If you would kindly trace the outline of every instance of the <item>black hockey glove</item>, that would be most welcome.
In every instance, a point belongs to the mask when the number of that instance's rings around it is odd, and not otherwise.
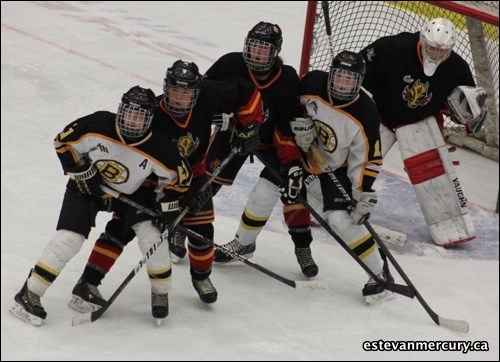
[[[185,198],[184,202],[184,206],[189,208],[189,212],[193,214],[198,213],[211,197],[210,186],[205,191],[195,190],[189,191]]]
[[[71,179],[75,184],[80,194],[84,194],[98,196],[103,196],[105,193],[99,188],[102,183],[102,176],[94,165],[87,162],[84,165],[67,168],[65,170]]]
[[[301,163],[297,161],[286,165],[282,165],[282,173],[285,183],[285,184],[280,187],[280,191],[282,194],[282,198],[285,202],[289,203],[293,203],[297,202],[303,182],[303,169]]]
[[[251,152],[260,144],[259,134],[259,130],[260,124],[252,122],[244,126],[236,126],[234,132],[232,136],[231,145],[234,148],[239,148],[239,155],[245,155]]]
[[[172,224],[179,214],[180,212],[179,206],[179,202],[178,198],[176,198],[165,196],[160,201],[160,209],[161,217],[153,221],[153,222],[162,232]]]

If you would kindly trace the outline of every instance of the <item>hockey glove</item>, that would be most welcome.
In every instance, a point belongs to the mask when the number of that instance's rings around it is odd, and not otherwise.
[[[236,126],[233,135],[231,144],[233,148],[235,147],[239,149],[239,155],[245,155],[251,152],[260,144],[259,133],[259,129],[260,125],[256,122],[252,122],[244,126]]]
[[[212,121],[212,125],[214,125],[220,128],[220,131],[226,131],[228,130],[231,123],[231,119],[234,117],[234,113],[228,113],[230,114],[223,113],[221,114],[215,115],[213,120]]]
[[[67,168],[65,170],[71,179],[75,184],[80,194],[84,194],[98,196],[102,196],[105,194],[100,188],[102,181],[102,176],[94,165],[87,162],[84,165]]]
[[[154,220],[154,224],[163,232],[167,228],[168,228],[180,213],[179,205],[179,201],[177,198],[167,197],[167,196],[162,198],[160,202],[160,206],[161,218]]]
[[[293,162],[283,166],[282,169],[282,174],[285,181],[285,184],[280,187],[280,191],[282,194],[282,199],[287,203],[296,203],[301,191],[303,180],[303,168],[299,162]]]
[[[375,192],[362,192],[359,196],[354,198],[358,199],[354,208],[350,214],[353,224],[361,225],[369,218],[370,214],[375,206],[377,202],[377,196]]]
[[[488,96],[485,90],[481,87],[461,86],[457,86],[447,99],[446,104],[452,115],[452,119],[457,123],[467,125],[474,134],[477,134],[481,128],[486,118],[487,112],[487,108],[485,102]]]
[[[189,207],[189,212],[193,214],[198,213],[211,197],[211,190],[209,186],[203,191],[199,191],[207,179],[207,175],[203,175],[198,177],[192,181],[190,189],[184,199],[183,203],[184,207]]]
[[[296,144],[306,153],[308,152],[311,145],[317,137],[317,132],[316,128],[315,123],[309,116],[305,118],[294,118],[290,123],[293,134],[294,133]]]

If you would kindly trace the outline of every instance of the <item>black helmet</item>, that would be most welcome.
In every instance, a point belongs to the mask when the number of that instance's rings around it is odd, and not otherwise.
[[[246,64],[252,70],[260,72],[265,72],[270,71],[277,60],[283,41],[281,28],[276,24],[261,21],[250,30],[245,40],[243,52],[243,56]]]
[[[339,100],[349,101],[355,98],[358,94],[360,90],[366,70],[366,65],[362,56],[357,53],[349,51],[342,51],[333,59],[329,76],[329,84],[330,96]]]
[[[134,86],[123,95],[118,110],[116,118],[120,132],[123,136],[129,139],[137,139],[143,137],[150,128],[156,106],[156,97],[153,91],[139,86]]]
[[[164,92],[163,99],[166,107],[174,116],[184,116],[194,107],[200,90],[202,77],[196,64],[193,62],[178,60],[167,70],[163,88]],[[189,99],[186,100],[186,94],[189,94]]]

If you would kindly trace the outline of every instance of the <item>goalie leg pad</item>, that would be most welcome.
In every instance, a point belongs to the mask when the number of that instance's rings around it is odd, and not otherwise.
[[[448,246],[473,239],[476,233],[469,214],[466,200],[457,175],[453,165],[449,158],[444,140],[434,117],[429,117],[419,122],[401,127],[396,130],[396,135],[405,166],[430,231],[432,238],[437,245]]]

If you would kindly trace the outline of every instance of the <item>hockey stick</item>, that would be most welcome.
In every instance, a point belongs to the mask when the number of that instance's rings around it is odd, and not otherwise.
[[[345,242],[304,198],[299,197],[299,201],[314,217],[321,225],[364,270],[382,287],[395,293],[403,295],[413,299],[414,295],[412,288],[406,285],[394,284],[381,279],[376,275],[374,273]],[[282,176],[259,151],[252,151],[256,156],[280,183],[283,185],[284,181]]]
[[[442,317],[435,313],[426,302],[401,267],[387,247],[382,241],[369,222],[366,220],[362,223],[368,230],[370,232],[380,248],[390,261],[408,286],[413,290],[415,295],[421,304],[436,324],[458,332],[467,333],[469,330],[469,325],[467,321],[463,320],[455,320]],[[326,161],[320,153],[316,146],[312,143],[311,148],[315,158],[322,166],[326,170],[332,181],[337,188],[343,195],[344,198],[353,205],[354,205],[352,198],[351,198]]]
[[[329,284],[325,281],[319,281],[313,280],[303,281],[291,280],[279,275],[274,272],[231,250],[230,249],[218,244],[194,231],[183,226],[180,225],[176,228],[185,234],[194,238],[207,244],[214,245],[214,248],[219,250],[230,256],[259,271],[295,289],[327,289]]]
[[[101,317],[134,277],[146,263],[147,261],[168,236],[178,225],[189,211],[189,207],[187,205],[171,224],[163,233],[159,241],[158,241],[150,248],[146,254],[129,274],[112,295],[101,308],[96,311],[86,313],[78,315],[73,318],[72,325],[76,325],[90,323],[95,321]],[[141,212],[145,213],[153,217],[160,217],[161,215],[157,212],[137,203],[126,196],[104,185],[100,185],[102,190],[113,197],[137,209]],[[217,168],[206,182],[202,186],[199,191],[202,192],[208,188],[212,182],[227,165],[238,152],[238,149],[232,148],[228,156],[222,161],[221,165]]]

